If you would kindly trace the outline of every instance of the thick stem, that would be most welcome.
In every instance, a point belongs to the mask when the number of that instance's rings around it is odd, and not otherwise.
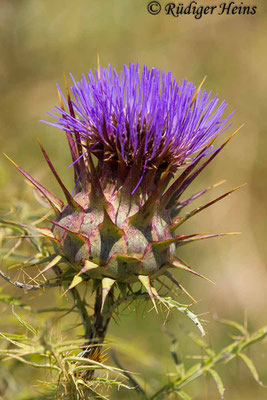
[[[102,289],[100,286],[96,291],[95,304],[94,309],[94,313],[92,322],[92,326],[90,338],[90,341],[92,344],[103,343],[105,338],[110,320],[113,314],[109,312],[114,303],[114,298],[112,288],[106,299],[103,309],[102,308]]]
[[[101,354],[102,346],[104,342],[110,320],[111,320],[112,314],[110,311],[114,303],[113,291],[111,290],[106,299],[103,309],[102,308],[102,291],[101,287],[96,290],[95,302],[94,307],[94,314],[91,316],[89,316],[84,302],[81,298],[77,289],[72,289],[71,292],[82,320],[84,328],[85,348],[80,355],[85,358],[90,358],[96,361],[101,362]],[[82,377],[87,380],[89,380],[93,377],[94,371],[90,370],[83,373]]]

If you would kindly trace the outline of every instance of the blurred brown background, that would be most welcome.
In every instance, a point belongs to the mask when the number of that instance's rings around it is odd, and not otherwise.
[[[0,127],[1,149],[17,161],[20,165],[53,190],[58,191],[41,156],[36,139],[38,134],[70,189],[72,176],[68,168],[69,156],[64,135],[54,128],[40,122],[57,102],[56,82],[63,86],[63,73],[72,72],[77,79],[90,68],[96,68],[96,54],[100,53],[101,66],[111,65],[120,70],[124,63],[135,62],[172,71],[178,80],[185,77],[197,84],[207,75],[204,87],[220,95],[221,100],[226,99],[230,110],[236,110],[229,134],[242,123],[246,125],[194,185],[193,192],[226,178],[226,183],[208,194],[199,204],[245,182],[247,186],[222,202],[205,211],[187,224],[183,233],[192,232],[242,231],[243,235],[216,239],[191,245],[183,249],[180,255],[217,284],[212,285],[185,275],[181,277],[182,282],[200,302],[195,309],[200,313],[210,312],[203,317],[209,321],[206,325],[210,339],[216,348],[227,343],[226,331],[213,322],[213,314],[243,322],[245,314],[252,330],[266,324],[267,281],[266,210],[267,139],[266,98],[267,81],[266,16],[266,0],[245,0],[244,4],[257,5],[257,13],[253,16],[205,16],[198,21],[191,16],[170,17],[162,14],[154,16],[148,14],[145,0],[114,0],[106,1],[78,0],[74,2],[59,0],[1,0],[0,5]],[[156,388],[159,375],[170,371],[168,348],[169,339],[163,332],[156,316],[152,313],[145,319],[140,312],[137,316],[126,313],[119,326],[113,325],[110,334],[132,341],[132,345],[143,349],[152,370],[141,359],[130,362],[131,369],[144,373],[147,380]],[[266,390],[259,388],[243,366],[234,365],[223,372],[227,390],[224,398],[240,400],[267,398]],[[35,200],[31,200],[31,189],[25,186],[22,178],[1,155],[0,160],[1,175],[0,180],[2,205],[10,204],[15,198],[30,201],[35,208]],[[263,379],[267,385],[266,345],[252,350],[252,355]],[[209,393],[205,395],[203,380],[191,388],[197,399],[219,398],[211,383]],[[179,337],[179,314],[172,318],[170,330]],[[202,0],[209,5],[221,2]],[[181,347],[182,354],[189,349]]]

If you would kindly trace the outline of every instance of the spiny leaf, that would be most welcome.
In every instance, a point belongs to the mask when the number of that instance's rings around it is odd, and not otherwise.
[[[43,195],[47,200],[56,213],[56,215],[60,213],[63,207],[64,203],[50,192],[44,187],[39,183],[30,175],[20,167],[9,157],[5,154],[4,154],[9,161],[30,181]]]
[[[185,207],[198,198],[206,193],[210,190],[217,187],[226,182],[226,180],[222,180],[210,186],[199,191],[191,196],[190,197],[178,202],[174,211],[175,212],[171,211],[171,217],[173,218],[179,213],[181,209]]]
[[[181,235],[180,235],[174,238],[158,241],[152,242],[151,245],[152,248],[159,252],[166,250],[172,243],[182,242],[193,237],[203,235],[200,233],[195,233],[197,234]]]
[[[37,232],[41,234],[41,235],[50,239],[57,242],[59,241],[55,238],[53,233],[51,229],[47,228],[36,228]]]
[[[263,327],[254,333],[250,335],[251,336],[245,339],[244,343],[240,343],[239,350],[240,351],[255,343],[256,343],[262,340],[266,337],[267,337],[267,326],[265,326]]]
[[[246,336],[247,334],[247,329],[242,325],[235,321],[229,320],[227,319],[215,318],[216,320],[217,321],[223,324],[228,326],[233,327],[239,331],[244,335]]]
[[[52,172],[61,188],[64,194],[69,205],[73,208],[79,211],[83,211],[83,209],[80,204],[77,203],[72,196],[63,183],[61,179],[55,169],[49,157],[41,143],[39,138],[37,138],[38,141],[45,159]]]
[[[239,352],[238,355],[245,363],[249,369],[253,377],[259,385],[263,386],[263,384],[260,380],[258,373],[255,366],[254,365],[252,361],[246,354]]]
[[[75,162],[76,159],[77,161],[78,155],[76,151],[75,143],[72,136],[70,132],[66,130],[65,132],[67,137],[68,142],[72,158],[72,161]],[[59,98],[60,107],[64,112],[65,110],[64,103],[63,103],[61,90],[59,89],[61,88],[57,87],[58,96]],[[77,178],[78,180],[79,172],[78,163],[75,163],[74,165],[73,163],[74,169],[74,181],[76,182]],[[63,114],[62,113],[62,118],[66,119],[65,115]],[[67,101],[64,98],[65,102]]]
[[[163,197],[161,204],[168,208],[172,207],[177,201],[181,195],[191,183],[202,171],[221,151],[237,133],[241,129],[242,125],[220,146],[218,148],[201,166],[186,179],[185,179],[189,173],[205,154],[205,153],[210,147],[212,143],[213,143],[220,133],[220,131],[201,152],[194,162],[190,165],[168,190]],[[185,176],[182,178],[183,174]]]
[[[187,214],[183,218],[179,218],[179,220],[174,222],[173,224],[169,226],[170,231],[172,231],[176,230],[176,229],[190,218],[207,208],[212,205],[226,197],[230,195],[234,192],[242,187],[243,187],[247,184],[243,184],[235,188],[220,196],[204,205],[197,208],[193,210]]]
[[[192,400],[192,398],[185,392],[180,390],[176,391],[174,387],[174,391],[178,396],[179,397],[184,400]]]
[[[79,157],[78,158],[76,157],[77,162],[79,166],[78,171],[82,172],[81,173],[81,178],[84,184],[87,185],[89,180],[86,171],[85,161],[84,161],[82,145],[81,140],[81,138],[78,132],[74,128],[74,133],[75,137],[74,148],[75,146],[75,141],[76,143],[77,149]],[[70,115],[74,118],[75,118],[75,114],[73,106],[71,99],[67,81],[65,74],[64,76],[65,86],[67,94],[67,100],[70,113]]]
[[[191,319],[198,328],[200,331],[202,336],[206,335],[205,334],[205,331],[197,316],[191,311],[189,310],[189,306],[182,304],[179,303],[174,300],[170,297],[161,297],[161,299],[169,308],[178,310],[180,312],[184,314]]]
[[[208,371],[211,375],[213,378],[215,382],[220,395],[222,400],[224,397],[224,393],[225,389],[222,381],[219,375],[216,371],[212,369],[208,369]]]
[[[218,134],[210,140],[210,141],[194,160],[172,184],[162,197],[161,202],[161,210],[162,210],[168,206],[174,196],[174,201],[172,201],[173,206],[177,200],[175,200],[175,195],[177,191],[181,188],[183,184],[187,179],[186,179],[191,172],[205,155],[205,153],[211,146],[216,139],[220,132],[218,132]],[[207,161],[200,167],[199,167],[197,171],[201,168],[203,169],[205,166],[203,165],[207,163]],[[207,160],[210,162],[211,160],[212,159]]]
[[[196,241],[208,239],[223,236],[234,235],[238,235],[242,233],[240,232],[228,232],[224,233],[211,234],[199,235],[193,235],[198,237],[187,238],[178,241],[178,246],[180,246]]]
[[[37,332],[33,326],[27,322],[22,319],[14,310],[14,308],[12,305],[12,312],[20,323],[28,330],[34,334],[35,336],[37,333]]]

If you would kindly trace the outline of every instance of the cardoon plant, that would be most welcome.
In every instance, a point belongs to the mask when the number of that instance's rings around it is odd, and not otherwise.
[[[49,221],[50,227],[36,228],[39,234],[53,242],[53,253],[43,261],[50,261],[35,278],[52,269],[57,276],[56,282],[36,285],[20,285],[27,289],[57,285],[62,285],[65,294],[72,296],[80,313],[85,330],[84,334],[85,346],[80,357],[101,361],[101,348],[97,346],[103,343],[113,311],[127,298],[150,297],[156,310],[157,303],[172,307],[171,299],[161,296],[162,286],[166,294],[167,284],[160,286],[162,277],[178,286],[182,291],[187,292],[170,271],[183,270],[203,278],[204,277],[179,259],[179,247],[191,242],[218,236],[223,234],[182,234],[183,222],[234,191],[226,193],[206,204],[180,216],[181,210],[209,189],[205,189],[187,198],[183,196],[187,188],[220,152],[229,141],[233,135],[220,145],[214,145],[216,139],[231,125],[229,121],[232,113],[224,117],[226,102],[219,103],[219,98],[186,80],[177,83],[172,74],[144,67],[140,74],[138,64],[131,64],[118,73],[110,67],[106,69],[98,68],[94,74],[91,70],[78,81],[71,76],[73,84],[70,91],[66,81],[66,96],[58,86],[60,106],[50,113],[55,120],[49,124],[65,132],[70,150],[74,175],[74,188],[71,193],[63,183],[48,155],[40,143],[44,157],[65,196],[65,202],[58,198],[22,169],[15,164],[51,207],[56,217]],[[86,306],[79,293],[79,286],[90,285],[90,297],[87,301],[94,299],[94,315],[89,315]],[[199,320],[185,308],[181,307],[199,327],[204,332]],[[82,375],[84,380],[90,380],[93,375],[92,369]],[[2,277],[9,280],[2,272]]]

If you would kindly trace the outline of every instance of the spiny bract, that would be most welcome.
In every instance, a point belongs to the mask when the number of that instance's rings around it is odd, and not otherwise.
[[[176,217],[182,208],[207,191],[206,189],[185,200],[179,200],[187,187],[222,149],[229,139],[217,148],[212,147],[214,140],[230,126],[229,117],[223,118],[226,102],[218,103],[218,97],[211,98],[211,94],[185,80],[178,84],[171,74],[144,67],[140,76],[138,64],[130,64],[119,74],[110,68],[91,71],[77,83],[73,77],[72,98],[66,84],[67,97],[58,88],[60,107],[55,108],[56,123],[49,123],[65,131],[70,149],[75,183],[73,195],[66,189],[41,144],[44,156],[63,191],[67,201],[66,205],[20,168],[21,172],[31,181],[54,209],[56,217],[51,231],[43,229],[42,233],[54,240],[57,254],[62,256],[77,273],[71,287],[78,283],[77,277],[83,275],[95,279],[101,279],[106,294],[114,282],[131,283],[140,280],[152,298],[157,294],[150,281],[163,274],[174,280],[167,268],[176,267],[198,274],[175,257],[177,247],[191,241],[216,236],[212,235],[176,235],[175,231],[185,220],[230,193],[226,193],[208,204],[191,212],[183,218]],[[178,176],[171,182],[177,172]]]

